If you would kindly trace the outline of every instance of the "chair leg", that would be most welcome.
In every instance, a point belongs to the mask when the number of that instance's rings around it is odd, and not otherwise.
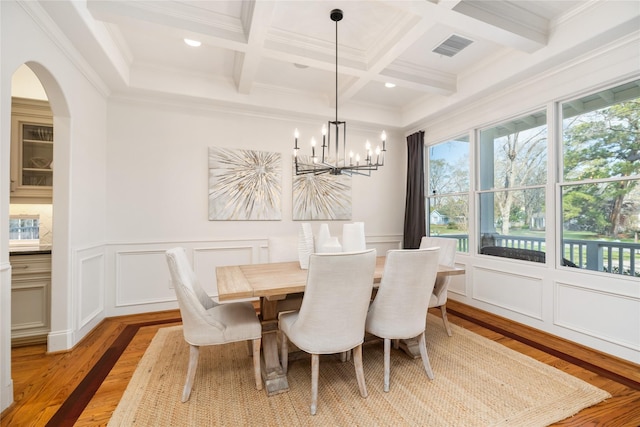
[[[362,343],[353,349],[353,357],[356,374],[361,396],[365,399],[368,395],[365,380],[363,367],[362,352]]]
[[[185,384],[183,390],[182,401],[183,403],[189,400],[190,395],[195,376],[198,363],[199,353],[199,346],[190,345],[190,352],[188,369]]]
[[[311,354],[311,368],[312,386],[311,395],[312,399],[310,409],[311,415],[315,415],[317,410],[318,385],[319,369],[319,354]]]
[[[254,373],[256,384],[257,390],[262,390],[263,384],[262,386],[261,369],[261,361],[260,357],[261,341],[261,337],[256,339],[252,340],[253,348],[253,359]]]
[[[448,320],[448,318],[446,310],[446,304],[444,304],[440,306],[441,314],[444,325],[444,326],[449,337],[453,336],[452,335],[451,329]]]
[[[419,347],[421,356],[426,373],[429,379],[432,380],[434,379],[434,375],[431,367],[427,353],[426,346],[426,341],[425,334],[424,332],[420,335],[419,342]]]
[[[384,343],[384,386],[383,388],[384,392],[388,392],[390,387],[390,357],[391,343],[391,339],[384,338]]]
[[[283,373],[286,374],[288,370],[288,339],[286,335],[287,334],[281,333],[281,362]]]

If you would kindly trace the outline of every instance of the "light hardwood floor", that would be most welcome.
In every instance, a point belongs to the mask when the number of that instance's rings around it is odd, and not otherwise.
[[[2,413],[1,426],[101,426],[106,425],[139,361],[156,332],[159,328],[179,323],[179,313],[175,311],[164,312],[106,319],[75,348],[70,352],[46,355],[44,345],[15,348],[12,352],[12,372],[14,384],[15,404]],[[449,305],[449,321],[582,379],[611,393],[613,397],[555,425],[560,426],[587,426],[632,427],[640,426],[640,366],[601,354],[479,310],[451,301]],[[90,401],[82,403],[83,398]],[[432,314],[440,315],[437,310]]]

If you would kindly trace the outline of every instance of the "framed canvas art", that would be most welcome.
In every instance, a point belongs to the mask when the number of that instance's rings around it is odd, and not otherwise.
[[[281,183],[282,169],[280,153],[263,151],[209,147],[208,156],[208,194],[209,220],[281,220]]]
[[[318,175],[306,174],[304,175],[294,175],[292,191],[293,195],[293,220],[301,220],[305,221],[316,220],[351,220],[352,212],[351,177],[347,175],[338,175],[324,174]]]

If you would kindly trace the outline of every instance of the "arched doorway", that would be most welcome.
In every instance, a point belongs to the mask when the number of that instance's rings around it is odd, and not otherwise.
[[[68,242],[69,197],[68,192],[69,178],[70,124],[69,109],[67,101],[58,82],[46,67],[39,63],[29,61],[24,64],[35,74],[46,94],[53,117],[53,124],[55,144],[53,146],[53,162],[56,166],[56,172],[53,177],[52,229],[61,231],[54,235],[51,242],[53,248],[51,266],[50,332],[47,341],[47,350],[53,352],[69,349],[72,345],[69,331],[73,330],[72,317],[70,313],[70,292]],[[9,324],[2,334],[10,334]]]
[[[69,211],[68,206],[69,161],[70,121],[68,104],[57,81],[45,67],[35,62],[24,63],[37,77],[46,93],[53,116],[53,125],[56,143],[53,152],[53,160],[62,172],[54,175],[53,182],[55,203],[52,210],[52,229],[68,230]],[[69,349],[72,345],[69,337],[72,324],[68,301],[70,292],[68,258],[68,240],[64,232],[61,236],[52,238],[52,244],[57,249],[52,253],[51,270],[50,331],[47,341],[47,351],[57,351]],[[0,357],[3,366],[0,375],[2,383],[2,409],[6,408],[13,400],[10,364],[11,358],[11,323],[8,315],[0,323],[1,330]],[[11,293],[5,290],[1,295],[0,305],[7,315],[11,306]],[[9,218],[9,192],[2,202],[2,218]],[[5,138],[10,132],[8,125],[2,140],[4,153],[9,153],[10,138]],[[10,124],[10,114],[3,115],[3,123]],[[3,106],[11,106],[11,99],[2,99]],[[3,231],[3,250],[8,240]],[[51,335],[63,337],[52,342]],[[3,179],[3,184],[8,189],[11,184]],[[3,163],[4,168],[10,165],[7,158]],[[10,98],[9,91],[4,91],[5,97]],[[3,272],[3,284],[8,278]],[[5,252],[2,259],[9,259]],[[5,177],[9,177],[8,172]]]
[[[53,175],[53,119],[46,92],[39,79],[25,63],[13,73],[11,84],[11,149],[9,221],[9,243],[11,270],[11,347],[46,343],[51,324],[51,257],[53,234],[53,201],[52,197]]]

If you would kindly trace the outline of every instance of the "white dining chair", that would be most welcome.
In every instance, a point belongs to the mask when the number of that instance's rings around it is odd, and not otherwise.
[[[184,249],[180,247],[166,251],[166,256],[182,319],[184,340],[190,345],[190,352],[188,369],[182,396],[182,403],[189,399],[197,368],[200,346],[218,345],[241,341],[252,341],[254,375],[257,390],[261,390],[262,386],[260,358],[261,334],[261,324],[251,303],[247,302],[216,304],[199,285],[197,278],[190,265]]]
[[[457,240],[454,238],[445,238],[439,237],[423,236],[421,240],[420,248],[436,247],[440,247],[440,251],[439,264],[454,268],[455,262]],[[448,288],[451,281],[451,275],[441,277],[437,277],[433,293],[430,300],[429,308],[439,308],[444,326],[448,336],[452,337],[452,334],[447,315],[446,306],[448,295]]]
[[[362,358],[362,344],[364,340],[364,326],[372,291],[377,252],[373,249],[368,251],[355,252],[312,254],[310,257],[307,281],[300,311],[281,314],[279,324],[281,335],[281,363],[285,374],[288,369],[288,339],[300,349],[311,354],[311,414],[316,414],[318,394],[319,355],[341,353],[354,349],[353,357],[359,389],[362,397],[367,397]]]
[[[430,297],[434,286],[438,265],[439,248],[430,248],[414,250],[391,250],[387,252],[383,275],[376,295],[368,311],[365,328],[367,332],[383,339],[384,351],[384,391],[389,392],[391,340],[409,339],[419,337],[419,348],[424,367],[429,379],[434,378],[427,354],[425,337],[426,319]]]
[[[272,236],[268,237],[268,263],[299,261],[299,254],[298,249],[299,239],[298,235],[284,235],[282,236]]]

